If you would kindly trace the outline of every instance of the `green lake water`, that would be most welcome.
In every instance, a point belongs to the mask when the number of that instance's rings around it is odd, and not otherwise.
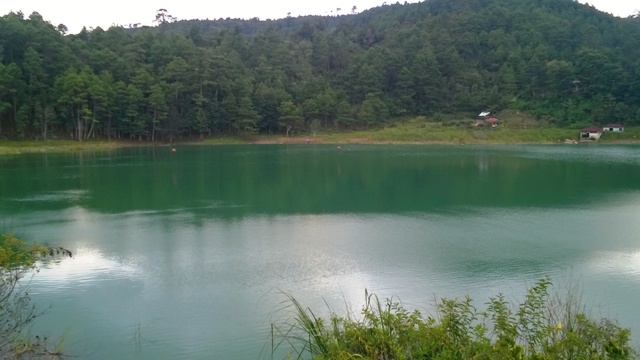
[[[365,289],[382,297],[397,296],[408,308],[432,309],[434,297],[473,297],[480,308],[489,297],[501,292],[516,300],[534,282],[547,274],[557,281],[579,280],[591,313],[619,319],[621,325],[632,328],[636,344],[640,335],[640,146],[472,146],[462,147],[369,145],[315,145],[183,146],[173,153],[166,147],[127,148],[110,151],[63,154],[34,154],[0,157],[0,214],[4,228],[30,240],[62,246],[74,251],[74,258],[43,266],[30,283],[34,303],[47,312],[37,319],[31,332],[54,338],[65,337],[65,350],[74,357],[96,359],[269,359],[271,324],[287,316],[279,310],[287,292],[322,315],[328,313],[327,305],[340,314],[347,305],[357,312],[364,301]]]

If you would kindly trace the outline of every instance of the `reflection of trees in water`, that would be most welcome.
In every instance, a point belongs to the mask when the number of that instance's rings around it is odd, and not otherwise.
[[[640,170],[635,166],[623,163],[591,162],[558,158],[525,158],[517,151],[445,148],[438,147],[346,146],[339,152],[332,146],[253,146],[184,147],[177,155],[157,149],[120,149],[114,154],[90,154],[77,159],[71,156],[46,157],[46,167],[41,167],[43,159],[32,155],[29,162],[18,158],[9,166],[14,175],[0,179],[3,189],[11,189],[12,198],[33,196],[34,190],[41,194],[47,191],[85,191],[89,194],[81,199],[68,199],[38,203],[38,207],[46,209],[64,208],[73,204],[104,212],[186,209],[214,216],[239,216],[250,213],[285,213],[396,212],[414,211],[437,212],[460,207],[561,207],[592,203],[611,194],[640,188]],[[213,203],[224,206],[204,206]]]

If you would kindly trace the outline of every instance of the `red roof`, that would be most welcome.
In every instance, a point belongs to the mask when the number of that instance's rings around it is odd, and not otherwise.
[[[623,128],[623,125],[621,124],[609,124],[603,127],[607,128]]]
[[[491,119],[485,120],[490,123],[494,123],[498,122],[498,119],[494,118],[489,118]]]
[[[602,132],[602,129],[598,127],[592,126],[585,128],[581,130],[582,132],[597,133]]]

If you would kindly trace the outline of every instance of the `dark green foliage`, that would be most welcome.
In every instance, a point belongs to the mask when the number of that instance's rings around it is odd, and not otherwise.
[[[425,316],[419,311],[410,311],[391,298],[382,303],[375,295],[365,293],[366,301],[360,316],[348,314],[345,318],[332,314],[328,321],[318,317],[290,296],[292,318],[272,327],[273,345],[272,356],[285,353],[289,358],[338,359],[527,359],[535,360],[572,359],[632,359],[637,357],[637,352],[630,344],[630,331],[619,327],[615,322],[606,319],[598,320],[586,316],[573,286],[567,293],[549,292],[554,289],[548,279],[542,279],[531,288],[520,305],[514,308],[502,294],[490,299],[486,306],[486,311],[480,312],[473,306],[471,299],[443,299],[437,305],[436,317]]]
[[[328,17],[312,16],[261,21],[232,19],[175,21],[166,11],[158,12],[158,27],[85,29],[76,35],[64,35],[64,25],[54,26],[35,13],[26,18],[22,13],[10,13],[0,18],[0,136],[39,139],[55,135],[84,140],[95,137],[169,141],[182,136],[209,136],[216,133],[261,133],[313,132],[325,129],[351,129],[377,127],[409,116],[462,113],[472,117],[481,111],[522,110],[557,126],[602,125],[615,122],[631,125],[640,123],[640,24],[637,18],[618,19],[571,0],[434,0],[411,4],[385,5],[356,14]]]

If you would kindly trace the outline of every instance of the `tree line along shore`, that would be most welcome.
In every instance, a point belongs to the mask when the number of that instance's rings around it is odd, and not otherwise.
[[[0,17],[0,138],[27,140],[70,139],[82,141],[95,139],[170,143],[187,138],[200,139],[261,136],[304,136],[388,128],[407,129],[406,119],[425,117],[450,128],[447,135],[435,130],[389,136],[376,131],[371,141],[516,142],[554,142],[553,136],[509,135],[499,141],[475,131],[460,133],[450,129],[456,118],[473,119],[479,112],[492,112],[508,128],[509,118],[502,113],[528,114],[527,127],[573,129],[619,122],[627,127],[640,125],[640,17],[618,18],[571,0],[510,1],[506,0],[434,0],[411,4],[389,4],[337,16],[308,16],[270,20],[251,19],[179,20],[163,9],[148,17],[157,19],[156,26],[113,26],[107,29],[85,28],[77,34],[68,34],[65,24],[50,24],[45,14],[13,12]]]

